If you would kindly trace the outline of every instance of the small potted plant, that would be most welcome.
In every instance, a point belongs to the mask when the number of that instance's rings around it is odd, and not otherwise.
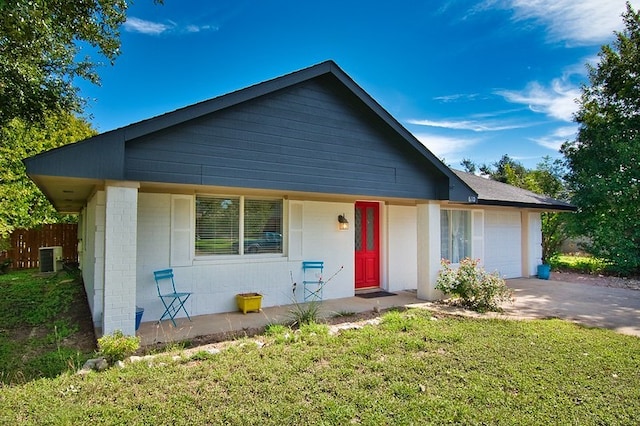
[[[239,310],[245,314],[250,311],[261,311],[261,305],[262,295],[258,293],[242,293],[236,295],[236,300]]]

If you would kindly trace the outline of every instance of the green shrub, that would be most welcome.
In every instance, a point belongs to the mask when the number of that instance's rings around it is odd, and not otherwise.
[[[116,330],[113,334],[106,335],[98,339],[98,343],[99,353],[106,358],[109,363],[112,363],[116,361],[122,360],[126,357],[133,354],[140,347],[140,338],[133,336],[125,336],[120,330]]]
[[[439,272],[436,284],[436,289],[453,296],[455,300],[464,306],[479,312],[500,310],[499,304],[512,299],[511,291],[506,286],[505,280],[496,273],[488,273],[478,265],[478,260],[473,260],[465,257],[460,263],[458,268],[454,270],[449,261],[443,259],[441,263],[442,268]]]
[[[0,262],[0,274],[6,274],[11,266],[12,264],[12,259],[6,259],[1,261]]]

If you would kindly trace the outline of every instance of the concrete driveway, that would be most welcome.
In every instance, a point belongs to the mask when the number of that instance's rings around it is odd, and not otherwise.
[[[514,290],[515,303],[503,305],[504,313],[508,317],[531,318],[559,318],[569,320],[586,326],[606,328],[625,334],[640,336],[640,291],[627,289],[603,287],[568,282],[539,280],[535,279],[515,279],[507,280],[507,285]]]

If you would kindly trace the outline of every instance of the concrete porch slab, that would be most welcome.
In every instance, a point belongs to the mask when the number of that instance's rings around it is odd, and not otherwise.
[[[213,334],[224,333],[231,335],[242,335],[243,331],[248,333],[264,327],[269,324],[280,324],[291,320],[291,312],[295,309],[295,305],[284,305],[280,306],[263,308],[260,312],[249,312],[245,315],[241,311],[195,316],[192,316],[192,322],[185,318],[176,318],[177,327],[174,327],[170,320],[163,320],[160,324],[156,321],[142,322],[136,334],[140,338],[142,346],[182,341]],[[407,306],[425,302],[417,300],[416,291],[399,291],[393,296],[389,296],[367,299],[359,297],[353,297],[321,301],[320,313],[321,317],[330,317],[338,314],[367,312],[375,309],[382,310],[397,307]],[[350,321],[347,315],[344,321]]]

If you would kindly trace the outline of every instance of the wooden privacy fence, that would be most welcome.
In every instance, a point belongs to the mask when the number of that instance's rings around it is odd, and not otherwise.
[[[39,247],[45,247],[62,246],[63,261],[74,262],[78,262],[78,253],[77,224],[47,224],[35,229],[17,229],[13,231],[9,239],[10,243],[8,250],[0,252],[0,263],[6,259],[11,259],[12,263],[11,267],[15,269],[39,268]]]

